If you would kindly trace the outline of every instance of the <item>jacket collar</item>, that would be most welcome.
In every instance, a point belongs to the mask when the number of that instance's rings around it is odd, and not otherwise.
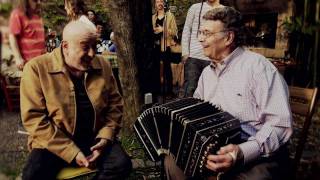
[[[51,73],[66,72],[67,70],[66,65],[63,58],[62,47],[60,46],[57,48],[56,48],[49,54],[51,61],[50,60],[51,65],[49,65],[48,70],[49,73]],[[100,70],[102,69],[101,64],[99,61],[99,59],[96,55],[92,61],[91,71]]]

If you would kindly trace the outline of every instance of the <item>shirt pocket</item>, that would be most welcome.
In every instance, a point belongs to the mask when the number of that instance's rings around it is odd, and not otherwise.
[[[227,87],[230,87],[224,90],[224,96],[226,99],[225,104],[226,102],[225,107],[227,107],[226,111],[231,111],[228,113],[230,113],[237,117],[237,118],[244,119],[252,119],[249,117],[251,117],[256,115],[255,110],[256,108],[255,101],[252,95],[250,90],[245,84],[241,85],[237,84],[228,84]]]

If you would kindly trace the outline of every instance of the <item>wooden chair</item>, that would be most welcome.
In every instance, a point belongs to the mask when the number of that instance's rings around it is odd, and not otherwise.
[[[20,86],[18,85],[10,85],[9,86],[8,81],[5,76],[0,75],[0,85],[3,91],[5,98],[5,99],[7,106],[8,111],[20,110],[20,94],[19,90]]]
[[[315,110],[315,107],[318,90],[317,88],[310,89],[290,86],[289,88],[290,94],[290,104],[292,112],[294,115],[298,115],[302,117],[303,117],[303,121],[302,130],[301,134],[299,135],[297,145],[295,149],[295,153],[293,161],[293,172],[296,173],[298,169],[299,165],[302,155],[305,144],[307,141],[308,131],[311,124],[312,117]]]

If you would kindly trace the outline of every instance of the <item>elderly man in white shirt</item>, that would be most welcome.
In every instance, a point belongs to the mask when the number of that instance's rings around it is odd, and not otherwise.
[[[194,98],[199,98],[217,105],[234,116],[239,119],[241,123],[243,143],[237,145],[231,144],[222,147],[217,153],[208,156],[206,166],[209,170],[219,173],[221,179],[252,179],[256,180],[261,179],[286,179],[288,166],[288,152],[286,147],[286,143],[289,139],[292,133],[292,117],[288,99],[288,90],[286,82],[275,67],[266,58],[259,54],[245,50],[242,46],[244,40],[243,29],[244,27],[240,13],[229,6],[208,11],[203,17],[204,21],[199,31],[199,40],[203,47],[204,54],[211,59],[211,64],[204,69],[199,79],[197,88],[194,94]],[[181,170],[172,163],[169,157],[165,161],[168,175],[172,179],[186,179]]]

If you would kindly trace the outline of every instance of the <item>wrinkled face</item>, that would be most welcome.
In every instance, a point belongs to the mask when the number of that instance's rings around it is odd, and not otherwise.
[[[201,43],[203,47],[204,54],[211,59],[215,60],[219,60],[221,59],[223,54],[222,54],[226,49],[228,45],[226,41],[226,38],[229,32],[225,30],[222,22],[220,21],[213,21],[207,20],[203,22],[198,34],[198,38]]]
[[[156,0],[155,5],[156,9],[159,10],[163,10],[164,8],[164,1],[162,0]]]
[[[92,11],[88,11],[87,14],[89,20],[93,22],[95,18],[95,16],[93,12]]]
[[[40,11],[41,4],[41,0],[28,0],[29,6],[31,9],[33,11],[37,13],[41,12]]]
[[[96,45],[96,35],[94,36],[88,36],[84,38],[75,37],[73,40],[65,41],[63,43],[63,48],[65,59],[66,64],[72,69],[78,71],[87,71],[90,66],[93,59],[95,55]]]

